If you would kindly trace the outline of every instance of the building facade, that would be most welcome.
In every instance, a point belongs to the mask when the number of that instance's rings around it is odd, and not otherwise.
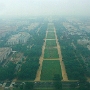
[[[2,63],[6,58],[7,60],[7,58],[12,51],[12,48],[6,47],[4,48],[0,48],[0,63]]]
[[[30,38],[30,34],[25,32],[20,32],[20,33],[13,35],[12,36],[7,42],[7,45],[13,45],[22,43],[26,43],[29,38]]]

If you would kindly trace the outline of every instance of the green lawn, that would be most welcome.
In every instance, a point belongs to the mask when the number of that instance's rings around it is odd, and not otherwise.
[[[55,39],[55,32],[48,32],[46,39]]]
[[[65,89],[61,89],[64,90],[80,90],[77,88],[73,89],[75,88],[67,88]],[[57,90],[55,89],[33,89],[36,90]]]
[[[48,28],[48,31],[54,31],[54,28]]]
[[[56,90],[54,89],[33,89],[36,90]]]
[[[46,58],[50,59],[55,58],[59,58],[58,52],[57,48],[46,48],[44,52],[44,56],[45,60]]]
[[[67,88],[65,89],[61,89],[64,90],[80,90],[77,88],[73,89],[75,88]],[[35,90],[57,90],[55,89],[32,89]],[[17,88],[15,89],[15,88],[13,90],[22,90]],[[25,89],[24,88],[24,90],[25,90]]]
[[[57,46],[56,41],[57,40],[46,40],[46,47],[53,47]]]
[[[44,60],[43,62],[41,74],[41,80],[53,80],[55,74],[59,74],[62,79],[62,77],[60,65],[60,61],[58,60]]]
[[[66,89],[61,89],[64,90],[80,90],[77,88],[64,88]]]
[[[53,24],[48,24],[48,28],[54,28],[54,24],[52,23]]]

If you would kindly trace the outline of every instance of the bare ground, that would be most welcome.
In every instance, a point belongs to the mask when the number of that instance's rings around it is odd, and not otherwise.
[[[42,49],[42,54],[39,60],[39,65],[40,63],[39,70],[38,68],[36,76],[35,81],[40,81],[40,78],[42,67],[43,60],[44,54],[45,45],[46,41],[45,41],[43,46]]]
[[[18,81],[17,80],[17,78],[15,78],[11,81],[14,82]]]
[[[38,70],[37,71],[36,77],[34,81],[40,81],[40,79],[41,73],[43,60],[44,56],[44,52],[46,43],[46,39],[45,41],[42,48],[42,55],[40,56],[39,63],[40,65]],[[46,35],[47,37],[47,33],[46,31]]]
[[[86,77],[88,82],[90,82],[90,77]]]
[[[63,81],[68,81],[68,79],[65,67],[64,62],[62,60],[61,49],[57,38],[56,31],[55,29],[55,33],[57,46],[59,57],[61,67],[62,73]]]

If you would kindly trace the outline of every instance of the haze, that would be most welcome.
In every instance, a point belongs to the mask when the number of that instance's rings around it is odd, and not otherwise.
[[[4,17],[13,16],[33,16],[48,15],[78,15],[89,16],[90,14],[90,0],[0,0],[0,16],[6,16]]]

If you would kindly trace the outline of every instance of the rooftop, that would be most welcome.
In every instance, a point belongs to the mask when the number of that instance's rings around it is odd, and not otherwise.
[[[5,52],[11,48],[8,47],[4,47],[6,48],[0,48],[0,56]]]

